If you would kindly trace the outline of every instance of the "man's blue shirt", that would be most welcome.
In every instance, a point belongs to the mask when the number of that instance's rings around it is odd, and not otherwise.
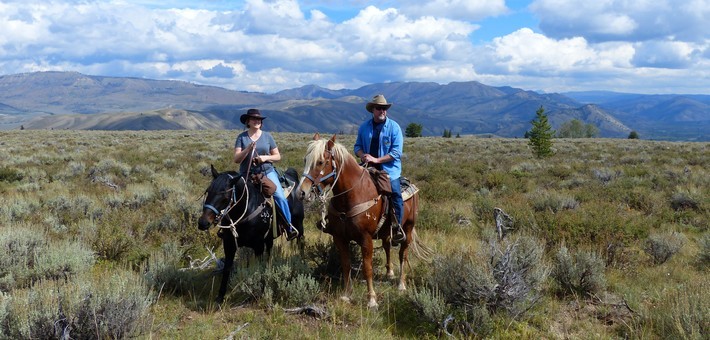
[[[383,170],[387,171],[391,179],[398,179],[401,175],[401,158],[403,147],[403,135],[400,126],[394,120],[387,118],[384,123],[379,139],[379,151],[377,155],[371,155],[378,158],[388,154],[393,157],[393,161],[382,163]],[[369,153],[371,140],[374,128],[372,119],[368,119],[359,127],[356,141],[354,145],[354,149],[355,155],[360,149],[365,153]]]

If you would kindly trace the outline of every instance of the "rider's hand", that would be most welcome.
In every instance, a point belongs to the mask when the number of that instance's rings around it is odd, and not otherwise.
[[[369,163],[376,164],[376,158],[369,154],[365,154],[361,157],[361,161],[364,163]]]

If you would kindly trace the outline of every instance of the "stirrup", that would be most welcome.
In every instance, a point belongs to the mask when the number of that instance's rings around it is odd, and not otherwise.
[[[287,241],[290,241],[298,237],[299,236],[299,232],[293,225],[289,225],[288,227],[287,225],[286,235],[287,233]]]
[[[390,242],[394,245],[398,245],[406,241],[406,236],[401,225],[398,225],[392,228],[392,234]]]

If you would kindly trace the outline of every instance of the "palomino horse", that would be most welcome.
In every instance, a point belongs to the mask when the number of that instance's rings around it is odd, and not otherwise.
[[[236,252],[238,247],[247,247],[253,249],[256,256],[261,256],[266,249],[268,255],[273,245],[273,239],[282,234],[281,227],[274,230],[272,221],[273,209],[266,204],[266,199],[257,186],[234,171],[220,173],[211,166],[213,179],[207,190],[202,214],[198,221],[198,229],[207,230],[213,225],[220,224],[220,236],[223,240],[225,259],[221,283],[217,298],[217,303],[222,303],[226,292]],[[302,243],[304,211],[303,203],[296,195],[295,189],[288,198],[293,224],[299,232],[298,242]],[[298,174],[295,169],[289,168],[284,175],[295,183],[298,179]]]
[[[327,210],[327,223],[324,227],[324,232],[331,234],[340,256],[345,292],[343,299],[348,300],[352,290],[350,279],[351,263],[349,248],[349,241],[355,241],[361,248],[363,263],[363,270],[368,286],[368,307],[377,307],[376,295],[374,290],[372,262],[373,252],[373,239],[382,239],[386,257],[387,277],[394,278],[390,260],[391,216],[386,210],[385,198],[379,194],[367,169],[360,166],[356,160],[343,145],[336,143],[335,135],[329,140],[321,140],[317,133],[309,144],[305,158],[305,169],[300,184],[301,195],[306,198],[313,198],[317,191],[321,199],[325,199],[331,194]],[[406,290],[404,264],[408,259],[407,250],[411,244],[415,249],[415,254],[419,255],[417,249],[415,226],[418,207],[418,194],[415,194],[404,203],[404,220],[402,224],[407,240],[401,244],[399,252],[399,290]],[[384,224],[379,222],[384,219]]]

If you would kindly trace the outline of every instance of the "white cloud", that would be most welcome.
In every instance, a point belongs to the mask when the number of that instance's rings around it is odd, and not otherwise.
[[[634,89],[695,87],[694,93],[707,92],[710,87],[709,63],[710,39],[704,29],[710,12],[710,0],[692,0],[680,2],[669,0],[602,0],[598,1],[538,0],[530,7],[540,18],[540,27],[512,29],[513,33],[482,43],[473,43],[473,33],[489,20],[475,21],[508,13],[503,0],[437,0],[418,3],[400,0],[338,2],[327,0],[259,0],[192,2],[188,1],[164,2],[149,0],[49,0],[5,0],[0,3],[0,74],[52,70],[75,71],[89,74],[182,80],[242,90],[271,92],[310,84],[343,88],[384,81],[433,81],[442,83],[473,80],[496,86],[507,85],[529,89],[544,89],[604,86],[628,86],[627,92]],[[349,17],[331,18],[334,9],[348,8]]]
[[[631,41],[675,39],[687,41],[702,41],[708,38],[707,23],[710,19],[710,0],[702,0],[681,1],[675,0],[601,0],[597,1],[579,0],[535,0],[530,9],[540,18],[540,27],[546,35],[557,38],[583,36],[589,41],[601,41],[618,40]]]
[[[681,42],[664,41],[666,42],[647,42],[642,44],[638,44],[633,60],[634,64],[639,67],[674,68],[680,69],[690,66],[694,58],[701,56],[699,50],[690,44]]]
[[[402,5],[402,13],[415,17],[427,16],[438,17],[442,17],[467,21],[476,20],[480,20],[492,16],[497,16],[508,12],[504,0],[434,0],[423,2],[407,2]]]
[[[499,66],[504,68],[510,73],[545,74],[566,72],[571,70],[588,69],[598,63],[598,54],[588,46],[586,40],[580,37],[567,39],[555,40],[534,32],[530,29],[525,28],[503,37],[494,39],[492,46],[494,59],[498,61]]]

